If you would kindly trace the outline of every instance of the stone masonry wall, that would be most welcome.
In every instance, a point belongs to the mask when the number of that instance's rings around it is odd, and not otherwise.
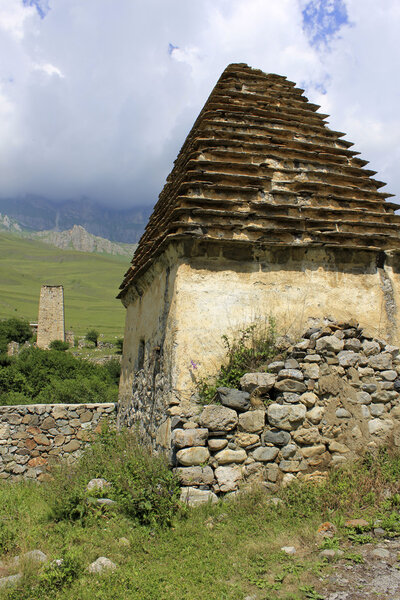
[[[360,456],[367,451],[374,452],[381,445],[400,446],[400,366],[399,349],[373,337],[367,330],[360,328],[353,322],[339,324],[326,320],[324,325],[310,328],[298,343],[290,345],[281,357],[268,365],[268,372],[246,374],[241,380],[241,389],[218,388],[218,403],[200,407],[190,415],[174,415],[171,419],[173,461],[182,486],[182,499],[192,504],[216,500],[218,495],[234,492],[244,483],[259,482],[272,493],[295,478],[318,481],[326,476],[328,469]]]
[[[4,406],[0,406],[0,479],[15,480],[26,478],[44,480],[52,465],[60,459],[66,459],[73,460],[78,458],[86,444],[91,440],[92,434],[100,431],[101,423],[105,420],[110,426],[115,426],[117,405],[113,403],[96,404],[64,404]]]

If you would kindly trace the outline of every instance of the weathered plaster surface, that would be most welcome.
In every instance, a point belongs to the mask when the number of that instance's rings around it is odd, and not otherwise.
[[[261,250],[202,246],[194,244],[180,244],[163,253],[140,280],[140,288],[131,286],[130,291],[124,298],[127,312],[120,392],[121,404],[119,422],[131,426],[135,423],[154,441],[158,433],[164,441],[155,445],[168,445],[169,416],[195,414],[194,404],[197,378],[217,372],[225,355],[222,335],[234,336],[239,330],[256,321],[273,317],[280,333],[300,334],[309,318],[331,317],[339,321],[354,319],[374,335],[398,343],[397,326],[400,286],[396,256],[387,256],[384,262],[377,252],[360,249],[298,248],[271,247]],[[138,368],[138,350],[142,339],[145,343],[145,356],[142,368]]]

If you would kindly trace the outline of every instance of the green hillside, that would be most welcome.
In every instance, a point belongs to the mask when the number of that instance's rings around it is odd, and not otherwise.
[[[64,286],[65,315],[66,330],[72,329],[75,334],[85,334],[88,328],[95,328],[107,336],[121,336],[123,332],[125,311],[120,301],[115,299],[122,278],[129,265],[129,258],[118,256],[107,256],[59,249],[40,242],[22,238],[16,235],[0,232],[0,318],[16,316],[37,322],[40,287],[43,284]]]

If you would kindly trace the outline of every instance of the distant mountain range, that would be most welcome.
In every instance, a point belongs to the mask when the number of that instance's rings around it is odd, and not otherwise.
[[[106,207],[89,199],[69,200],[58,203],[43,197],[28,195],[23,198],[0,198],[0,213],[8,218],[11,223],[15,223],[23,229],[34,231],[50,231],[59,232],[72,229],[76,225],[82,226],[89,233],[114,242],[133,244],[138,242],[144,230],[145,226],[152,211],[152,207],[144,206],[126,209],[121,209]]]
[[[23,229],[16,220],[6,215],[0,213],[0,231],[4,231],[15,234],[21,238],[38,240],[61,249],[72,250],[76,250],[82,252],[126,256],[131,258],[138,244],[126,244],[118,242],[111,242],[110,240],[88,233],[81,225],[75,225],[69,230],[60,232],[54,231],[42,231],[36,232]]]

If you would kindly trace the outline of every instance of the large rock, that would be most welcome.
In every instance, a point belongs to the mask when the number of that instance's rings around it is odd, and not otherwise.
[[[208,429],[202,428],[197,428],[193,429],[175,429],[173,432],[173,441],[175,445],[179,448],[198,446],[203,446],[206,444],[208,436]]]
[[[321,440],[321,436],[317,427],[311,427],[309,428],[305,428],[299,429],[292,434],[293,438],[297,443],[306,445],[317,444]]]
[[[261,432],[265,425],[265,409],[257,409],[259,410],[250,411],[243,413],[239,415],[239,425],[242,430],[250,433]]]
[[[283,368],[278,374],[278,378],[281,379],[293,379],[299,381],[303,381],[304,377],[303,372],[298,369],[290,368]]]
[[[238,485],[242,477],[242,471],[240,467],[235,467],[219,466],[215,471],[215,475],[217,479],[218,484],[222,492],[226,492],[235,491],[238,487]]]
[[[204,467],[196,466],[190,467],[179,467],[174,470],[181,484],[185,486],[202,485],[209,485],[213,482],[214,478],[214,474],[212,468],[208,466]]]
[[[354,367],[358,365],[361,359],[361,355],[360,354],[350,350],[344,350],[338,353],[338,355],[339,365],[343,367]]]
[[[379,343],[375,341],[365,340],[364,341],[362,345],[362,348],[366,356],[370,356],[381,353],[380,352],[380,347]]]
[[[220,387],[216,389],[222,405],[238,411],[244,411],[250,409],[250,396],[248,392],[230,388],[224,387]]]
[[[234,450],[229,448],[225,448],[227,449],[222,450],[216,454],[214,458],[218,461],[219,464],[240,463],[244,462],[247,458],[247,454],[245,450],[239,449],[241,450]]]
[[[197,446],[199,447],[186,448],[178,451],[176,455],[177,459],[182,465],[187,466],[199,465],[206,462],[210,455],[208,448]]]
[[[87,569],[89,573],[101,573],[105,571],[111,571],[116,569],[117,567],[115,563],[114,563],[109,559],[105,557],[99,557],[98,559],[89,565],[88,569]]]
[[[344,346],[344,341],[340,339],[334,335],[330,336],[324,336],[320,338],[316,342],[316,348],[317,352],[323,351],[338,352],[342,351]]]
[[[188,506],[195,507],[200,505],[209,503],[214,504],[218,502],[218,498],[212,491],[208,490],[203,490],[193,487],[184,487],[181,489],[180,500],[181,502],[187,504]]]
[[[263,437],[264,443],[271,443],[277,446],[282,447],[288,444],[291,439],[291,435],[286,431],[274,431],[268,430],[264,432]]]
[[[270,462],[274,460],[277,456],[279,451],[278,448],[270,447],[258,447],[252,452],[252,456],[256,461],[263,462]]]
[[[282,405],[274,403],[268,406],[267,412],[269,423],[274,427],[288,431],[291,431],[297,428],[304,420],[306,413],[306,407],[303,405]]]
[[[368,428],[371,435],[381,436],[387,434],[394,427],[393,422],[386,420],[375,418],[368,423]]]
[[[237,412],[227,407],[215,405],[209,405],[205,407],[200,416],[200,424],[212,431],[230,431],[238,424]]]
[[[282,379],[275,384],[275,388],[279,391],[283,392],[287,392],[302,393],[306,391],[306,386],[303,382],[292,379]]]
[[[255,444],[259,443],[260,440],[259,435],[250,433],[244,432],[239,431],[235,436],[235,443],[241,447],[245,448],[249,446],[253,446]]]
[[[376,370],[390,370],[392,367],[392,355],[389,353],[379,353],[381,354],[376,354],[370,357],[368,361],[368,365],[372,368]]]
[[[276,381],[276,375],[270,373],[266,373],[261,372],[257,373],[248,373],[243,376],[240,380],[240,384],[242,389],[250,393],[256,390],[261,395],[267,394],[271,390],[274,385]]]
[[[323,407],[318,406],[314,406],[313,408],[306,413],[306,416],[309,421],[315,425],[316,424],[320,423],[324,414],[325,410]]]

